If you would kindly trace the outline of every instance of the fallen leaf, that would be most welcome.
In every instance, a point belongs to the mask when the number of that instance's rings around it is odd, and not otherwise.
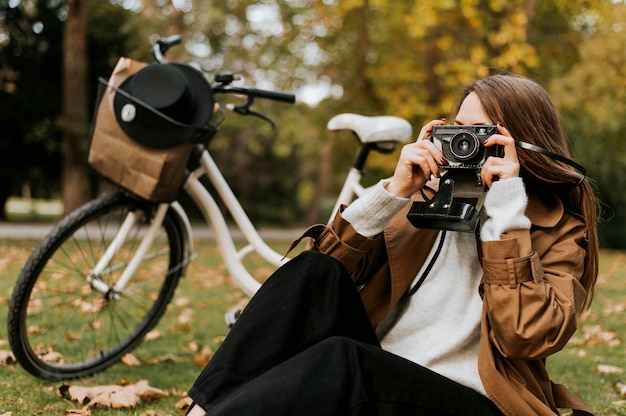
[[[87,407],[94,407],[98,406],[108,408],[108,407],[112,407],[111,400],[111,395],[115,392],[104,393],[106,392],[102,392],[98,394],[97,394],[91,399],[87,405]]]
[[[127,386],[132,384],[131,380],[128,378],[123,378],[121,379],[117,380],[115,384],[119,386]]]
[[[64,415],[67,416],[91,416],[91,414],[92,414],[90,409],[86,407],[82,408],[84,409],[69,409],[65,411]]]
[[[82,404],[85,404],[91,399],[90,394],[91,389],[87,387],[77,386],[68,386],[68,393],[71,399],[77,401]]]
[[[64,360],[62,354],[55,351],[49,346],[38,345],[33,351],[38,357],[40,359],[44,361],[49,362],[62,363]]]
[[[163,336],[162,332],[156,329],[148,332],[144,337],[144,341],[152,341],[160,338]]]
[[[617,331],[607,331],[603,329],[600,325],[584,326],[583,329],[584,338],[582,342],[587,345],[593,345],[606,344],[612,346],[616,346],[622,344],[621,340],[617,337]]]
[[[179,307],[183,307],[188,306],[192,303],[191,302],[188,298],[184,297],[179,297],[175,299],[174,304]]]
[[[146,400],[153,400],[164,397],[168,396],[167,392],[163,390],[149,386],[148,381],[146,380],[142,380],[137,383],[128,387],[128,389],[132,391],[139,397]]]
[[[57,396],[62,397],[69,397],[70,400],[77,401],[83,404],[87,403],[84,409],[95,407],[120,408],[131,408],[136,406],[140,400],[154,400],[169,395],[166,391],[149,386],[147,379],[134,384],[124,385],[107,385],[90,387],[62,385],[57,389]]]
[[[165,355],[160,357],[156,357],[149,359],[151,360],[146,361],[151,364],[157,364],[165,362],[175,362],[176,360],[175,356],[171,354],[167,354]]]
[[[125,364],[129,366],[141,366],[142,364],[140,360],[135,357],[132,353],[127,353],[122,357],[121,361]]]
[[[177,318],[177,321],[181,324],[187,324],[191,322],[193,318],[193,314],[194,314],[193,310],[189,308],[184,308],[180,313]]]
[[[195,355],[193,359],[194,364],[195,364],[201,367],[205,367],[211,359],[212,358],[214,353],[212,349],[208,346],[204,346],[199,353],[200,354]]]
[[[119,391],[114,392],[110,395],[110,399],[111,407],[116,409],[123,408],[131,408],[136,406],[140,400],[140,397],[136,393],[125,388]]]
[[[193,402],[193,401],[190,397],[186,396],[187,397],[184,397],[176,403],[175,408],[179,409],[184,410],[189,408]]]
[[[621,368],[616,366],[604,364],[601,364],[596,367],[598,372],[601,374],[620,374],[624,372],[624,369]]]
[[[5,350],[0,350],[0,365],[4,366],[16,364],[16,360],[15,357],[11,351]],[[0,415],[1,416],[6,416],[4,415]]]
[[[616,383],[616,385],[615,386],[618,391],[620,395],[625,396],[626,396],[626,384],[620,383]]]

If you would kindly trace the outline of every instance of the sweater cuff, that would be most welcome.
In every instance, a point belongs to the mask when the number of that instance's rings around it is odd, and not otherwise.
[[[507,231],[521,229],[530,229],[531,223],[525,213],[527,202],[527,198],[522,178],[518,177],[495,182],[492,185],[485,198],[484,206],[487,218],[480,230],[480,236],[482,241],[486,241],[499,240],[501,235]]]
[[[381,233],[387,225],[391,218],[405,206],[410,200],[410,198],[400,198],[388,192],[385,187],[389,180],[381,180],[363,195],[349,205],[341,214],[344,220],[350,223],[355,230],[361,235],[370,238],[375,236]]]

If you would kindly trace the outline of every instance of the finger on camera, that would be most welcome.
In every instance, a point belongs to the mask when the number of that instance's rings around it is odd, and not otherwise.
[[[515,147],[515,141],[510,135],[508,136],[500,134],[494,134],[484,141],[483,144],[486,147],[490,147],[496,145],[501,145],[506,147],[504,148],[511,147]]]
[[[430,136],[435,125],[440,125],[445,124],[445,119],[439,119],[435,120],[432,120],[423,126],[421,130],[417,140],[418,142],[423,140]]]
[[[429,178],[431,174],[438,174],[438,166],[432,154],[428,150],[424,149],[408,149],[403,158],[403,161],[412,167],[412,171],[419,170],[425,178]]]

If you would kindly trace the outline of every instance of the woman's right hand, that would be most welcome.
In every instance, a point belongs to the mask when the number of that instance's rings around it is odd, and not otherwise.
[[[446,160],[440,150],[429,140],[425,140],[432,132],[434,125],[445,125],[445,119],[433,120],[425,125],[421,130],[417,140],[403,147],[392,178],[386,187],[387,191],[401,198],[408,198],[423,187],[432,175],[438,177],[439,173],[438,164],[445,164]]]

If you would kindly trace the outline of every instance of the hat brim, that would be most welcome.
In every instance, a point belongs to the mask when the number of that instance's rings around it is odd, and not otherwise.
[[[114,112],[118,123],[122,129],[130,138],[138,143],[148,147],[159,148],[171,147],[194,138],[198,132],[208,125],[213,114],[214,102],[214,96],[210,85],[201,72],[187,65],[175,63],[153,64],[151,65],[173,65],[183,73],[196,97],[196,105],[195,112],[185,124],[178,120],[172,121],[160,116],[157,109],[152,107],[146,108],[138,103],[138,99],[134,97],[129,87],[131,79],[142,71],[128,78],[117,88],[125,93],[116,92],[113,101]],[[122,120],[122,108],[128,104],[132,104],[136,112],[133,120],[129,122]],[[135,100],[126,96],[131,95]]]

